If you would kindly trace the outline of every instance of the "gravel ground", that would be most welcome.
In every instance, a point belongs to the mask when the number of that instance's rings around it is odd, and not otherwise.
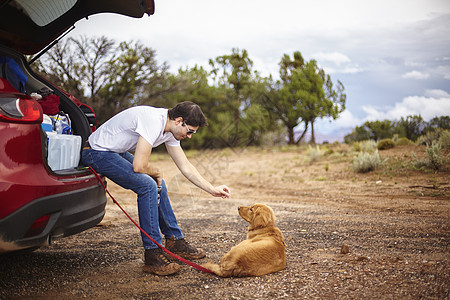
[[[201,272],[183,264],[182,272],[164,278],[142,272],[143,252],[138,231],[112,203],[108,202],[106,218],[98,226],[75,236],[57,240],[50,246],[30,253],[0,257],[0,299],[180,299],[316,299],[449,299],[450,274],[449,255],[450,232],[449,227],[449,200],[445,191],[438,196],[426,196],[428,189],[416,187],[432,180],[449,182],[449,172],[437,174],[433,178],[400,180],[403,176],[382,178],[383,183],[372,183],[373,175],[334,181],[333,176],[342,177],[342,168],[333,168],[335,173],[327,173],[327,181],[310,179],[299,169],[303,181],[284,180],[277,183],[279,194],[268,194],[264,187],[271,176],[256,177],[248,174],[259,170],[242,170],[241,159],[248,162],[249,156],[241,155],[230,160],[228,174],[222,176],[234,190],[233,198],[226,200],[218,200],[201,193],[181,193],[185,183],[181,182],[171,195],[174,208],[187,240],[207,251],[207,257],[198,262],[219,261],[223,254],[246,237],[247,223],[237,215],[237,206],[262,202],[271,206],[277,217],[277,225],[284,234],[287,245],[287,265],[286,270],[260,277],[222,278]],[[109,189],[132,216],[137,215],[134,195],[110,183]],[[251,159],[256,162],[264,161],[265,155],[253,152]],[[296,157],[297,153],[278,154],[283,161]],[[157,163],[171,171],[171,163],[164,160]],[[309,167],[311,174],[324,168]]]

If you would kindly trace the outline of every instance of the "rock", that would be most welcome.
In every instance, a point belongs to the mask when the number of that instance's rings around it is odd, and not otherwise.
[[[342,254],[346,254],[350,253],[350,250],[348,245],[346,244],[342,244],[340,252]]]

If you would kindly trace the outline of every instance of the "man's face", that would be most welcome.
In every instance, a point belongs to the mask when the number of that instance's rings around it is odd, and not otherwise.
[[[192,136],[192,134],[196,133],[196,130],[198,130],[199,126],[193,126],[186,124],[182,119],[178,121],[177,122],[176,133],[175,131],[174,136],[177,140],[181,140],[187,138],[191,138]]]

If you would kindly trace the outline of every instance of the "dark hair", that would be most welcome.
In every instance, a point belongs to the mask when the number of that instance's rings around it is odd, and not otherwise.
[[[193,126],[197,126],[202,127],[208,125],[207,120],[199,106],[192,102],[187,101],[179,103],[174,107],[169,109],[168,112],[169,117],[172,121],[181,116],[186,123],[187,124]]]

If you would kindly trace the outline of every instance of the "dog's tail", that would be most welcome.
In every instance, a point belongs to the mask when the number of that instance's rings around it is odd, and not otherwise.
[[[221,277],[230,277],[232,276],[232,272],[231,271],[223,270],[223,269],[220,265],[210,262],[206,262],[208,263],[202,264],[202,268],[203,267],[211,271],[215,274]]]

